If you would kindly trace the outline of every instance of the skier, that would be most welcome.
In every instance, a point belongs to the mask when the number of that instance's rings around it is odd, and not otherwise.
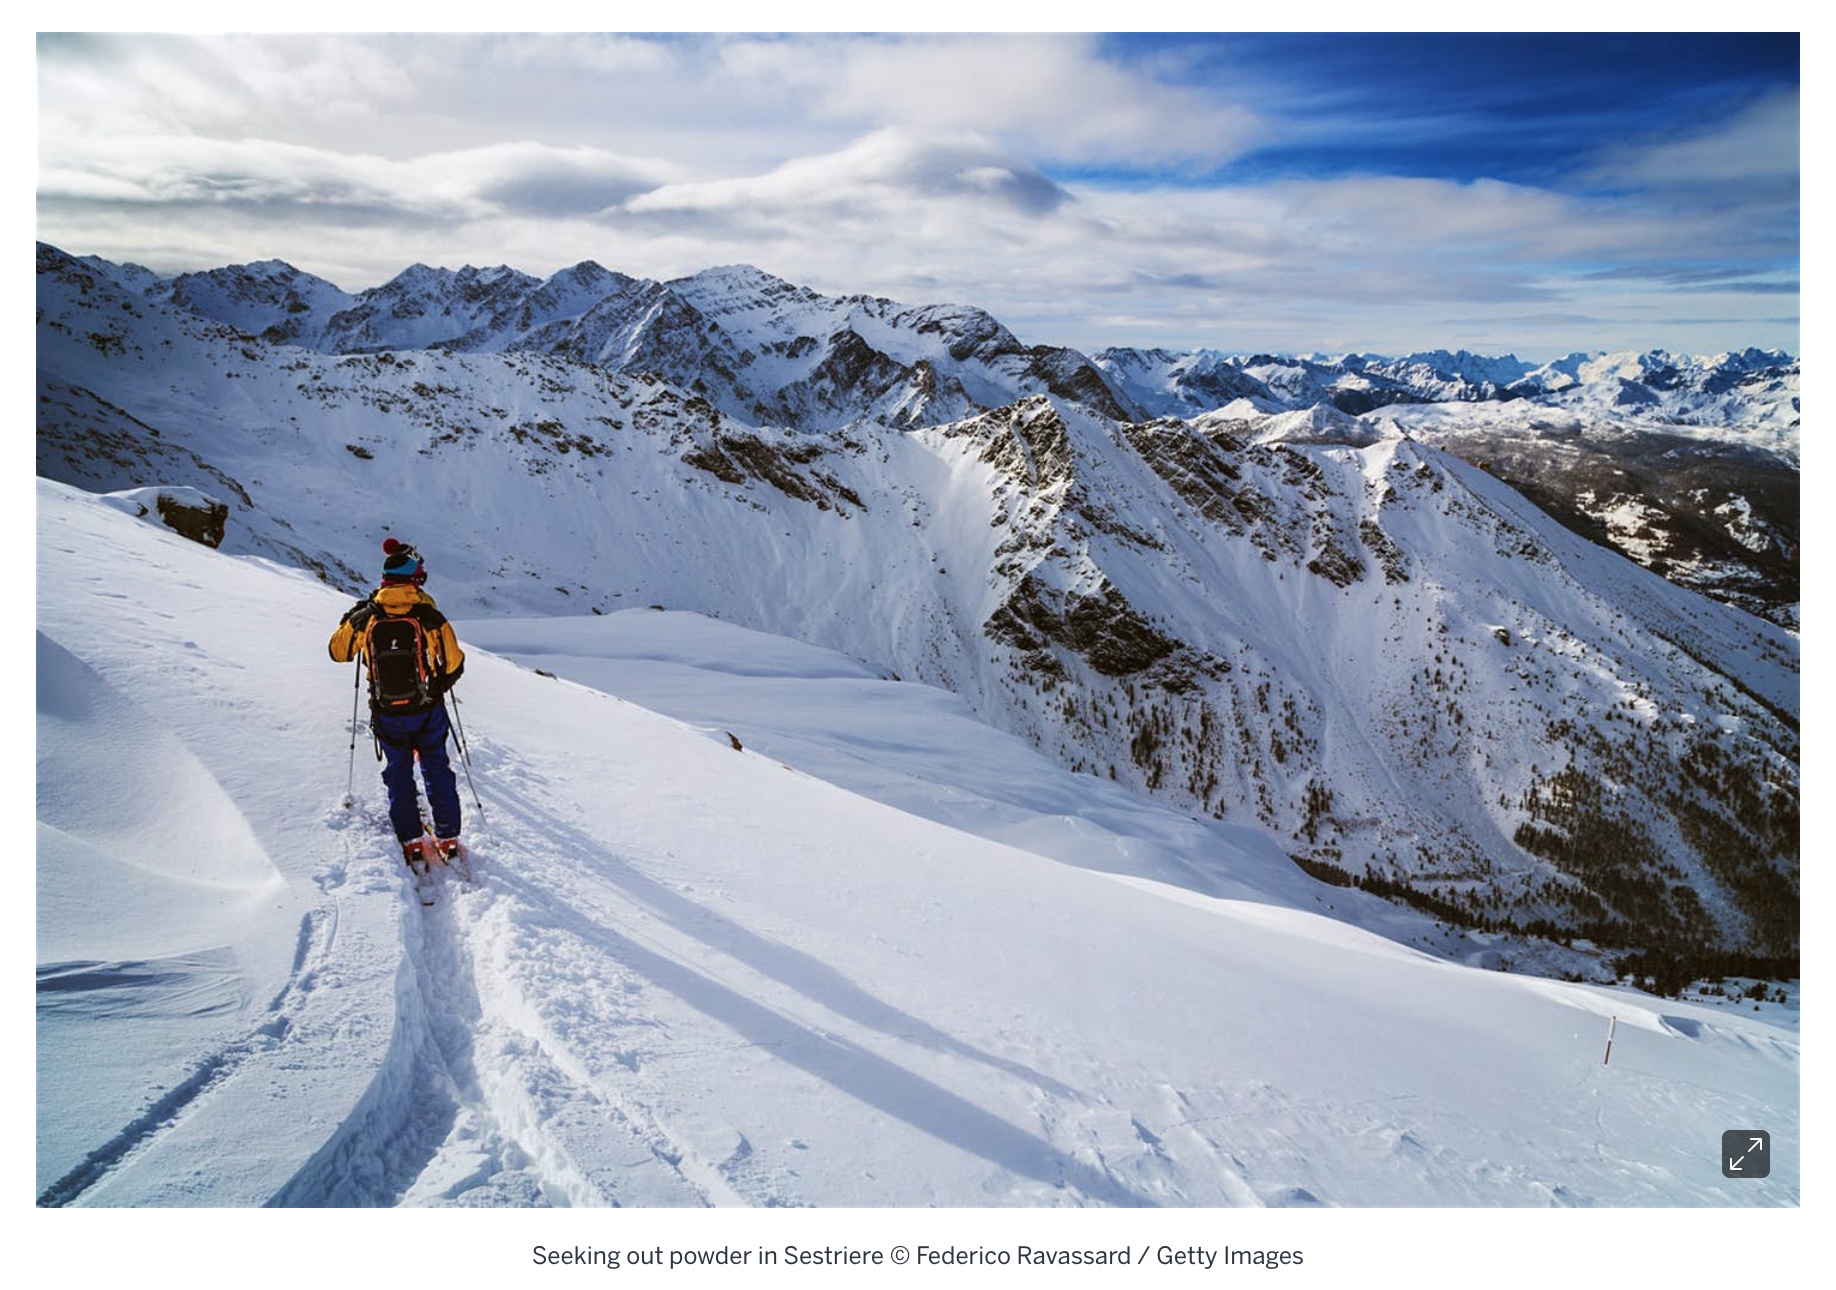
[[[443,696],[463,674],[464,654],[449,623],[423,588],[427,572],[418,551],[392,537],[383,542],[384,561],[380,588],[346,612],[327,645],[333,661],[344,664],[361,657],[368,666],[372,731],[385,764],[381,774],[388,793],[390,820],[408,866],[420,876],[432,858],[451,863],[460,852],[461,811],[455,775],[446,748],[450,728]],[[413,769],[418,758],[435,833],[429,845],[422,842],[425,829],[417,799]]]

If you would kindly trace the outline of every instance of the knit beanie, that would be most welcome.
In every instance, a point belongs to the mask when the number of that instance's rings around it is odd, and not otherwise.
[[[382,547],[385,556],[383,567],[382,579],[385,585],[406,583],[418,585],[424,582],[426,575],[419,553],[410,545],[391,537],[384,540]]]

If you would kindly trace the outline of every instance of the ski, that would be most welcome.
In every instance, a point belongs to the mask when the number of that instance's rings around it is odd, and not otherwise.
[[[434,851],[432,843],[424,837],[418,841],[419,858],[405,857],[407,863],[414,880],[415,891],[420,904],[424,907],[431,907],[437,903],[439,886],[436,869],[444,866]]]
[[[395,841],[387,818],[366,808],[361,812],[365,818],[388,836],[409,872],[416,899],[424,908],[440,904],[440,897],[449,876],[457,879],[463,891],[475,890],[478,884],[476,861],[472,849],[459,839],[448,840],[451,844],[443,855],[439,841],[424,821],[422,835],[408,844]],[[356,810],[359,804],[354,802],[349,809]]]
[[[462,842],[456,842],[455,848],[447,862],[449,866],[469,890],[477,885],[472,850]]]
[[[436,905],[446,875],[450,874],[458,879],[466,890],[474,890],[477,884],[471,849],[455,839],[451,850],[443,855],[437,841],[430,835],[424,835],[419,841],[420,854],[418,863],[411,860],[409,866],[416,876],[416,891],[422,906]]]

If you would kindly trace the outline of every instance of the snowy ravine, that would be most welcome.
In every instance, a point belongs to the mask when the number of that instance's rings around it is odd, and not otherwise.
[[[1251,834],[1107,796],[1015,742],[1012,783],[998,799],[929,765],[968,720],[957,699],[684,615],[611,615],[607,624],[478,623],[461,695],[482,819],[463,783],[481,883],[421,909],[384,833],[368,740],[356,745],[357,807],[344,810],[353,674],[326,661],[324,640],[348,601],[302,572],[197,546],[94,495],[38,482],[38,1199],[40,1206],[1494,1206],[1795,1206],[1799,1200],[1799,1049],[1795,1009],[1703,1006],[1462,966],[1332,919],[1318,902],[1351,896],[1306,882]],[[1776,1152],[1765,1182],[1725,1179],[1716,1160],[1723,1130],[1765,1127]],[[589,687],[619,666],[662,707],[675,680],[686,721]],[[1212,894],[1179,882],[1181,857],[1208,845]]]

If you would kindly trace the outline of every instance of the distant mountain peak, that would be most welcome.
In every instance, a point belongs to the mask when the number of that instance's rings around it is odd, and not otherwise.
[[[755,294],[768,297],[790,292],[807,292],[787,280],[745,262],[712,267],[668,281],[665,285],[682,292],[711,293],[717,292],[735,295]]]

